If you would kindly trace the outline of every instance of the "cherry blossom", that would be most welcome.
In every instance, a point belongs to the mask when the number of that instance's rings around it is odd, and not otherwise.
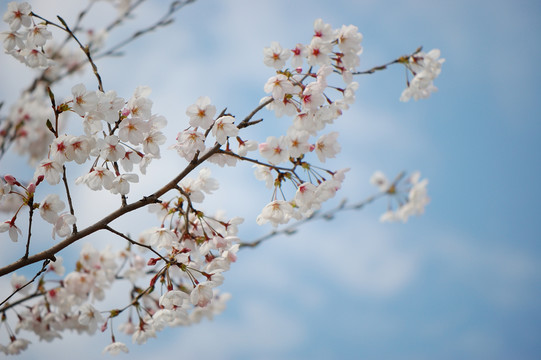
[[[272,42],[270,47],[265,47],[263,51],[264,57],[264,64],[268,66],[273,67],[276,69],[282,69],[285,63],[289,58],[291,54],[287,49],[283,49],[278,42]]]
[[[206,96],[203,96],[198,98],[195,104],[189,106],[186,111],[186,115],[190,118],[189,122],[191,126],[196,127],[200,127],[205,130],[209,128],[213,123],[213,119],[216,112],[216,107],[211,104],[210,98]]]
[[[128,348],[124,343],[120,342],[113,342],[105,347],[103,351],[103,354],[108,353],[112,355],[118,355],[120,352],[129,353],[129,349]]]
[[[327,158],[334,158],[336,154],[340,152],[341,148],[338,142],[337,143],[338,132],[332,132],[321,136],[316,143],[315,147],[315,151],[320,161],[324,163]]]
[[[77,84],[72,89],[73,100],[72,105],[73,112],[74,111],[81,116],[84,116],[86,112],[96,110],[98,101],[98,96],[97,98],[96,92],[87,91],[85,86],[82,84]]]
[[[39,209],[41,217],[48,222],[52,224],[55,224],[59,216],[58,213],[62,211],[65,207],[65,204],[62,202],[57,194],[49,194],[41,201]]]
[[[216,120],[212,128],[212,133],[215,137],[217,142],[223,145],[227,140],[228,137],[233,137],[237,135],[239,130],[234,124],[235,118],[231,116],[222,116]]]
[[[10,281],[11,285],[14,290],[18,290],[21,294],[26,295],[28,294],[30,290],[30,286],[22,287],[24,286],[28,283],[28,279],[23,275],[18,275],[15,273],[13,273]]]
[[[46,41],[52,39],[52,32],[48,31],[46,25],[36,25],[30,29],[27,34],[27,40],[30,46],[37,47],[45,45]]]
[[[52,235],[53,239],[55,238],[55,234],[62,238],[67,236],[72,233],[72,227],[76,222],[76,217],[69,213],[64,213],[59,215],[55,222]]]
[[[98,311],[91,305],[87,303],[82,306],[79,310],[79,314],[78,321],[81,325],[86,325],[87,330],[90,334],[94,333],[97,329],[99,323],[103,322],[103,318],[99,311]]]
[[[280,224],[284,224],[288,222],[293,215],[293,207],[289,202],[281,200],[274,200],[268,204],[264,207],[261,214],[257,218],[256,222],[260,225],[270,222],[275,227]]]
[[[130,189],[130,183],[135,183],[139,182],[139,178],[137,174],[121,174],[114,179],[110,190],[112,194],[118,194],[125,195],[129,193]]]
[[[31,7],[27,2],[19,3],[13,1],[13,2],[8,3],[8,10],[4,13],[3,17],[3,21],[8,23],[12,31],[17,31],[21,26],[27,27],[31,27],[31,18],[29,14],[31,13]]]
[[[18,236],[22,234],[22,231],[15,224],[14,219],[12,219],[0,224],[0,233],[4,232],[8,232],[10,238],[13,242],[17,242],[18,240]]]
[[[28,238],[26,255],[21,262],[33,257],[38,209],[41,218],[52,227],[52,239],[43,236],[44,246],[55,251],[47,255],[32,294],[26,277],[12,273],[11,289],[23,297],[5,308],[16,310],[16,331],[8,330],[10,343],[0,348],[5,354],[16,354],[27,348],[29,341],[15,336],[24,330],[33,333],[37,339],[49,341],[60,339],[64,331],[92,334],[99,329],[111,328],[111,343],[102,351],[113,355],[129,351],[125,343],[116,341],[114,330],[131,336],[134,343],[142,344],[167,327],[191,325],[222,312],[230,295],[219,292],[230,268],[240,258],[244,239],[239,238],[239,226],[244,220],[220,210],[213,214],[203,206],[220,188],[219,178],[213,178],[208,163],[232,167],[243,164],[255,164],[254,177],[264,182],[270,199],[255,220],[258,225],[270,224],[275,227],[311,216],[342,187],[347,169],[327,169],[322,164],[339,153],[338,132],[326,130],[355,103],[355,93],[359,86],[352,78],[358,74],[363,36],[353,24],[336,29],[319,18],[313,24],[313,37],[288,49],[275,42],[263,49],[263,63],[274,69],[263,86],[264,95],[252,114],[230,114],[225,110],[216,118],[217,109],[208,96],[201,96],[185,110],[186,116],[174,131],[166,127],[167,119],[153,112],[150,87],[138,86],[127,101],[115,91],[89,90],[81,83],[75,85],[71,73],[89,62],[98,81],[89,87],[104,88],[98,70],[89,55],[95,56],[107,35],[107,30],[94,29],[82,31],[88,36],[86,49],[75,53],[52,40],[51,26],[70,34],[68,41],[78,40],[81,29],[62,29],[64,22],[49,21],[32,12],[28,4],[11,2],[3,18],[11,30],[1,32],[4,50],[29,67],[43,67],[44,71],[33,89],[20,97],[0,125],[0,146],[2,151],[13,141],[15,150],[26,157],[34,170],[34,177],[23,183],[21,176],[6,175],[0,182],[0,211],[10,212],[0,227],[15,243],[20,235]],[[427,194],[428,181],[417,173],[390,181],[379,171],[370,180],[390,202],[381,220],[405,221],[411,216],[422,214],[429,201]],[[433,82],[440,72],[443,61],[438,49],[425,53],[418,51],[393,62],[405,66],[413,77],[401,96],[402,101],[427,97],[435,90]],[[80,193],[72,190],[73,176],[76,184],[86,184],[81,192],[108,190],[115,204],[110,211],[108,201],[95,205],[104,216],[93,224],[82,218]],[[57,248],[86,237],[94,232],[126,241],[118,248],[108,245],[100,251],[90,243],[84,244],[73,266],[58,255]],[[177,133],[176,141],[168,147],[189,163],[172,165],[179,172],[172,180],[161,178],[161,148],[167,141],[166,134]],[[134,233],[132,227],[121,229],[122,222],[117,220],[144,206],[158,218],[143,232]],[[93,306],[123,282],[128,290],[124,305],[100,312]],[[281,123],[271,124],[272,134],[250,130],[267,119],[253,117],[264,108],[271,110]],[[144,196],[136,199],[131,185],[140,181],[158,186]],[[64,78],[71,90],[67,97],[59,87],[51,85]],[[73,117],[81,126],[66,126],[65,116]],[[114,326],[117,317],[122,318],[120,326]],[[7,328],[10,313],[4,313]]]
[[[266,138],[266,142],[259,144],[259,150],[260,154],[268,160],[272,164],[279,164],[285,161],[289,158],[289,153],[287,147],[287,140],[285,136],[280,136],[282,137],[278,138],[271,136]]]

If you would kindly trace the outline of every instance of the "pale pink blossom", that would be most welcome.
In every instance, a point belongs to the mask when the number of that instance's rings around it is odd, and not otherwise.
[[[274,200],[268,204],[264,207],[261,214],[257,216],[256,222],[260,225],[270,222],[275,227],[281,224],[285,224],[290,220],[293,215],[293,207],[289,202],[281,200]]]
[[[210,98],[206,96],[203,96],[198,98],[196,102],[188,107],[185,114],[189,117],[189,122],[191,126],[196,127],[200,127],[206,131],[212,125],[214,121],[214,117],[216,113],[216,107],[211,104]]]
[[[76,217],[69,213],[64,213],[59,215],[55,223],[52,235],[53,239],[55,239],[55,234],[62,238],[66,237],[72,233],[72,227],[76,222]]]
[[[10,284],[11,282],[12,289],[16,291],[19,290],[19,294],[20,293],[26,296],[31,288],[30,286],[22,287],[24,286],[28,283],[28,279],[23,275],[18,275],[14,272],[11,277]]]
[[[340,152],[341,148],[340,144],[337,142],[338,132],[332,132],[321,136],[316,143],[315,150],[318,157],[321,162],[325,162],[327,158],[334,158],[336,154]]]
[[[268,160],[270,164],[276,165],[286,161],[289,159],[289,154],[287,146],[287,140],[285,136],[281,136],[277,138],[273,136],[269,136],[264,143],[259,143],[259,151],[262,156]]]
[[[222,145],[226,143],[228,137],[232,137],[237,136],[239,130],[236,125],[234,125],[235,118],[231,116],[222,116],[216,120],[212,128],[212,133],[215,137],[217,142]]]
[[[12,31],[16,31],[22,26],[26,27],[30,27],[32,23],[30,15],[31,11],[31,6],[27,2],[19,3],[15,1],[8,3],[8,10],[4,13],[3,17],[3,21],[8,23]]]
[[[120,342],[113,342],[105,347],[102,353],[104,353],[102,354],[108,353],[112,355],[118,355],[120,352],[129,353],[129,349],[128,348],[124,343]]]
[[[270,47],[265,47],[263,51],[264,57],[263,61],[266,66],[272,67],[276,69],[280,69],[284,67],[286,62],[292,54],[287,49],[283,49],[278,42],[272,42]]]
[[[45,25],[36,25],[27,31],[27,39],[29,46],[34,47],[39,47],[45,45],[46,41],[52,38],[52,34]]]
[[[190,299],[192,304],[200,307],[204,307],[208,305],[212,299],[213,295],[212,287],[207,283],[200,283],[194,287],[190,294]]]
[[[41,201],[39,209],[41,217],[48,222],[52,224],[55,224],[58,218],[58,213],[62,211],[65,207],[64,202],[60,200],[59,196],[56,194],[49,194]]]
[[[130,183],[139,183],[139,178],[137,174],[121,174],[114,179],[112,183],[111,190],[110,188],[111,193],[116,194],[127,195],[130,190]]]
[[[79,308],[79,314],[78,321],[81,325],[85,325],[89,333],[92,334],[97,330],[98,324],[104,321],[103,317],[98,310],[95,309],[92,305],[87,303]]]
[[[13,242],[17,242],[18,240],[18,235],[22,235],[22,231],[15,225],[14,219],[3,222],[3,223],[0,224],[0,233],[4,232],[8,232],[10,238]]]
[[[318,38],[319,39],[323,42],[329,43],[335,40],[336,38],[336,31],[331,28],[333,27],[329,24],[324,23],[322,19],[320,18],[319,18],[315,20],[313,25],[314,29],[314,38]]]
[[[95,111],[97,108],[98,98],[95,91],[87,91],[85,86],[83,84],[79,84],[72,87],[73,101],[71,106],[74,112],[75,112],[81,116],[84,116],[86,112]]]

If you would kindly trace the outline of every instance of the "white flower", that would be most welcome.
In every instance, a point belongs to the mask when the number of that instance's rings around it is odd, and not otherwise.
[[[321,162],[325,162],[326,158],[334,158],[336,154],[340,152],[341,148],[340,144],[337,142],[338,132],[332,132],[321,136],[316,143],[315,150],[318,157]]]
[[[319,37],[314,37],[311,42],[306,49],[308,55],[307,60],[308,64],[313,66],[320,65],[330,65],[331,61],[331,57],[329,55],[332,50],[332,44],[324,41]]]
[[[283,49],[278,42],[272,42],[270,47],[265,47],[263,51],[264,57],[263,61],[266,66],[273,67],[276,69],[280,69],[284,67],[285,63],[289,58],[291,54],[288,49]]]
[[[28,283],[26,276],[22,275],[18,275],[15,273],[13,273],[11,279],[11,285],[13,289],[13,290],[17,290],[22,288],[22,287]],[[25,288],[19,291],[20,293],[24,295],[28,294],[28,293],[31,287],[27,286]]]
[[[107,160],[112,161],[117,161],[123,158],[126,151],[123,145],[119,143],[119,138],[115,135],[111,135],[103,139],[98,139],[97,145],[100,150],[100,156]]]
[[[290,128],[287,133],[286,138],[289,144],[288,149],[289,156],[295,158],[301,157],[302,155],[311,151],[311,145],[308,143],[309,135],[306,131],[299,131],[294,128]]]
[[[217,142],[222,145],[226,143],[228,137],[236,136],[239,130],[236,125],[234,125],[235,118],[231,116],[222,116],[216,120],[212,129],[212,133],[215,137]]]
[[[86,88],[83,84],[79,84],[72,87],[73,102],[71,108],[72,106],[73,111],[82,116],[87,112],[95,111],[97,109],[98,99],[95,91],[87,92]]]
[[[26,350],[28,346],[31,342],[29,340],[18,338],[13,338],[13,339],[10,344],[6,347],[5,353],[9,355],[15,355],[20,354],[21,351]]]
[[[205,146],[204,142],[205,138],[203,133],[199,132],[196,130],[186,130],[179,133],[177,137],[177,143],[171,146],[170,149],[175,149],[179,155],[189,161],[193,158],[197,151],[202,152],[205,150]]]
[[[3,197],[9,194],[11,190],[11,185],[4,180],[5,179],[0,178],[0,201],[2,201]]]
[[[391,184],[388,180],[386,176],[380,171],[376,171],[371,177],[369,182],[373,185],[377,186],[381,192],[387,192]]]
[[[62,164],[48,159],[45,159],[40,162],[34,174],[34,178],[38,178],[40,175],[44,175],[45,180],[51,185],[55,185],[59,183],[60,179],[60,175],[63,171]]]
[[[86,326],[88,331],[90,334],[94,333],[97,329],[99,323],[104,321],[103,316],[91,305],[87,303],[79,308],[79,315],[78,320],[79,324]]]
[[[9,3],[8,4],[8,10],[4,13],[3,17],[3,21],[8,23],[12,31],[15,31],[19,29],[21,25],[25,27],[30,27],[32,23],[30,15],[31,11],[31,6],[27,2],[19,3],[14,1]]]
[[[213,295],[212,287],[207,283],[198,283],[192,291],[190,295],[190,299],[193,305],[201,307],[205,307],[209,304],[212,299]]]
[[[97,166],[92,169],[90,173],[84,175],[76,179],[76,184],[85,183],[90,189],[95,190],[100,190],[104,188],[108,190],[111,189],[113,181],[115,177],[113,173],[109,170],[105,168]]]
[[[198,177],[196,181],[197,187],[202,191],[208,194],[213,194],[211,193],[219,188],[219,184],[217,180],[211,177],[211,173],[210,169],[206,168],[204,168],[199,171]]]
[[[165,135],[160,131],[151,130],[143,140],[143,149],[146,154],[151,154],[157,158],[161,157],[160,156],[160,148],[159,146],[164,144],[166,140]]]
[[[28,30],[27,36],[27,40],[30,46],[35,47],[39,47],[45,45],[47,40],[52,39],[52,35],[50,31],[48,31],[46,25],[37,25]]]
[[[272,93],[272,97],[277,101],[281,101],[286,94],[290,94],[295,90],[293,85],[286,76],[282,74],[278,74],[278,75],[271,77],[264,86],[264,91],[267,93]]]
[[[318,38],[322,41],[328,43],[333,42],[336,38],[336,31],[331,28],[333,27],[329,24],[325,24],[321,18],[314,20],[314,38]]]
[[[0,33],[0,39],[3,38],[3,45],[6,52],[9,52],[15,49],[15,47],[16,47],[21,50],[25,48],[24,37],[23,35],[15,31],[5,31]]]
[[[60,199],[57,194],[48,194],[42,201],[39,208],[41,217],[48,222],[52,224],[55,224],[58,218],[58,213],[65,208],[65,204]]]
[[[257,141],[253,140],[247,140],[239,143],[238,151],[238,155],[241,156],[246,156],[249,151],[253,151],[258,149],[258,145]]]
[[[341,51],[344,53],[350,52],[358,54],[362,51],[361,43],[363,39],[362,34],[358,32],[358,28],[353,25],[346,26],[344,24],[338,33],[338,45]]]
[[[259,143],[259,150],[260,154],[268,160],[270,164],[276,165],[286,161],[289,159],[289,154],[287,146],[287,140],[285,136],[280,136],[280,139],[273,136],[269,136],[264,143]]]
[[[298,43],[295,47],[295,48],[291,50],[293,54],[291,62],[291,65],[295,68],[302,68],[303,63],[304,59],[306,56],[306,47],[302,44]]]
[[[161,296],[159,300],[159,305],[166,309],[170,309],[171,310],[183,306],[184,302],[190,299],[190,296],[184,292],[179,290],[171,290]]]
[[[140,345],[146,343],[147,340],[152,337],[154,338],[156,337],[156,333],[154,329],[150,324],[146,323],[142,326],[144,327],[139,326],[135,331],[132,336],[132,342]]]
[[[211,104],[210,98],[206,96],[203,96],[198,98],[196,102],[188,107],[186,111],[186,115],[190,118],[189,122],[191,126],[196,127],[200,127],[206,130],[212,125],[214,117],[216,113],[216,107]]]
[[[400,101],[408,101],[412,97],[416,100],[429,97],[431,93],[437,91],[437,89],[433,84],[434,79],[440,74],[442,65],[445,59],[440,59],[440,49],[434,49],[427,53],[420,52],[412,56],[408,61],[407,67],[414,74],[414,78],[410,81],[407,88],[403,92],[400,98]]]
[[[0,225],[0,233],[5,232],[7,231],[11,240],[14,242],[18,242],[18,235],[22,235],[22,232],[15,224],[13,220],[9,220],[2,223]]]
[[[174,243],[178,242],[178,238],[176,234],[170,230],[165,228],[154,227],[150,229],[145,232],[148,237],[148,241],[149,245],[158,247],[158,249],[163,248],[170,249]]]
[[[120,124],[118,134],[120,141],[128,142],[128,141],[134,145],[138,145],[142,143],[147,133],[150,129],[150,124],[144,121],[138,117],[125,118]]]
[[[128,353],[129,351],[128,347],[123,343],[121,342],[113,342],[105,347],[102,353],[104,353],[102,354],[108,353],[112,355],[116,355],[122,352]]]
[[[103,119],[110,124],[114,124],[115,122],[119,120],[119,112],[123,107],[125,103],[124,99],[117,96],[116,91],[110,90],[105,93],[98,91],[97,94],[98,101],[96,109]]]
[[[64,213],[59,215],[54,225],[53,233],[52,234],[54,240],[55,238],[55,233],[62,238],[67,236],[72,233],[72,226],[76,221],[76,217],[69,213]]]
[[[254,174],[257,180],[265,181],[265,183],[266,187],[270,189],[273,187],[274,183],[274,179],[272,175],[272,170],[268,166],[260,165],[254,165],[255,169]]]
[[[114,179],[110,191],[114,194],[118,194],[125,195],[129,193],[130,189],[130,183],[138,183],[139,179],[137,174],[121,174]]]
[[[281,200],[275,200],[263,207],[262,213],[257,217],[256,222],[260,225],[270,222],[275,227],[280,224],[284,224],[288,222],[293,215],[293,207],[289,202]]]

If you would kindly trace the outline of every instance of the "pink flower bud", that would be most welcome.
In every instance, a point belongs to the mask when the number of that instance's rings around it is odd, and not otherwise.
[[[10,185],[21,185],[17,182],[16,178],[11,175],[5,175],[4,178],[6,182]]]
[[[34,183],[30,183],[27,188],[29,194],[33,194],[35,193],[36,185]]]
[[[44,179],[44,175],[39,175],[36,182],[36,186],[38,186]]]

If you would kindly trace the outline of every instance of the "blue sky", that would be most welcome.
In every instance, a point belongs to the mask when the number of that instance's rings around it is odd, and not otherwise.
[[[262,49],[275,40],[288,47],[311,39],[313,21],[319,16],[335,27],[354,23],[364,35],[362,69],[382,64],[423,45],[425,49],[439,48],[446,61],[436,85],[440,90],[427,100],[407,103],[398,102],[405,81],[402,67],[358,79],[357,103],[335,125],[343,146],[342,156],[329,163],[337,168],[352,167],[338,199],[360,200],[374,193],[368,178],[378,169],[392,176],[401,171],[419,170],[428,179],[431,201],[424,215],[405,224],[382,224],[377,220],[387,205],[383,200],[359,212],[343,213],[331,222],[313,223],[293,236],[273,239],[255,249],[243,250],[222,287],[233,295],[224,314],[192,328],[170,329],[144,346],[130,345],[130,358],[161,357],[183,354],[184,358],[251,359],[537,359],[541,352],[540,269],[537,260],[541,254],[540,227],[537,217],[541,192],[538,184],[541,125],[539,120],[540,72],[538,68],[541,5],[536,1],[276,1],[270,2],[201,0],[180,11],[174,24],[127,48],[125,56],[98,62],[106,89],[113,89],[128,98],[138,84],[152,87],[153,110],[168,117],[171,144],[178,130],[186,126],[185,108],[201,95],[208,95],[216,105],[242,117],[264,97],[263,86],[273,71],[262,64]],[[249,166],[237,173],[227,169],[213,169],[223,188],[208,207],[226,209],[228,214],[247,218],[241,232],[244,240],[254,239],[271,229],[255,225],[255,217],[270,195],[264,187],[253,179]],[[21,66],[5,56],[0,63],[11,71],[0,71],[2,99],[14,96],[10,86],[21,86]],[[81,358],[94,359],[108,341],[106,336],[85,337],[66,335],[70,345],[85,351]],[[32,8],[49,16],[75,12],[63,1],[38,1]],[[37,343],[21,358],[46,357],[65,350],[66,342],[54,344]],[[79,192],[84,215],[97,218],[102,211],[88,193]],[[262,140],[286,119],[274,119],[269,112],[262,114],[271,124],[253,136]],[[81,76],[59,86],[56,91],[67,95],[72,85],[81,81],[93,87],[93,77]],[[18,164],[14,157],[0,161],[2,172]],[[155,6],[145,8],[145,15],[157,17],[162,12]],[[250,192],[251,203],[232,201]],[[175,171],[170,166],[154,170],[161,175]],[[151,176],[146,185],[158,184],[161,179]],[[178,158],[172,155],[165,158],[174,163]],[[105,243],[107,239],[94,238],[95,243]],[[14,248],[7,248],[5,254],[14,254]],[[127,26],[137,28],[139,21]]]

